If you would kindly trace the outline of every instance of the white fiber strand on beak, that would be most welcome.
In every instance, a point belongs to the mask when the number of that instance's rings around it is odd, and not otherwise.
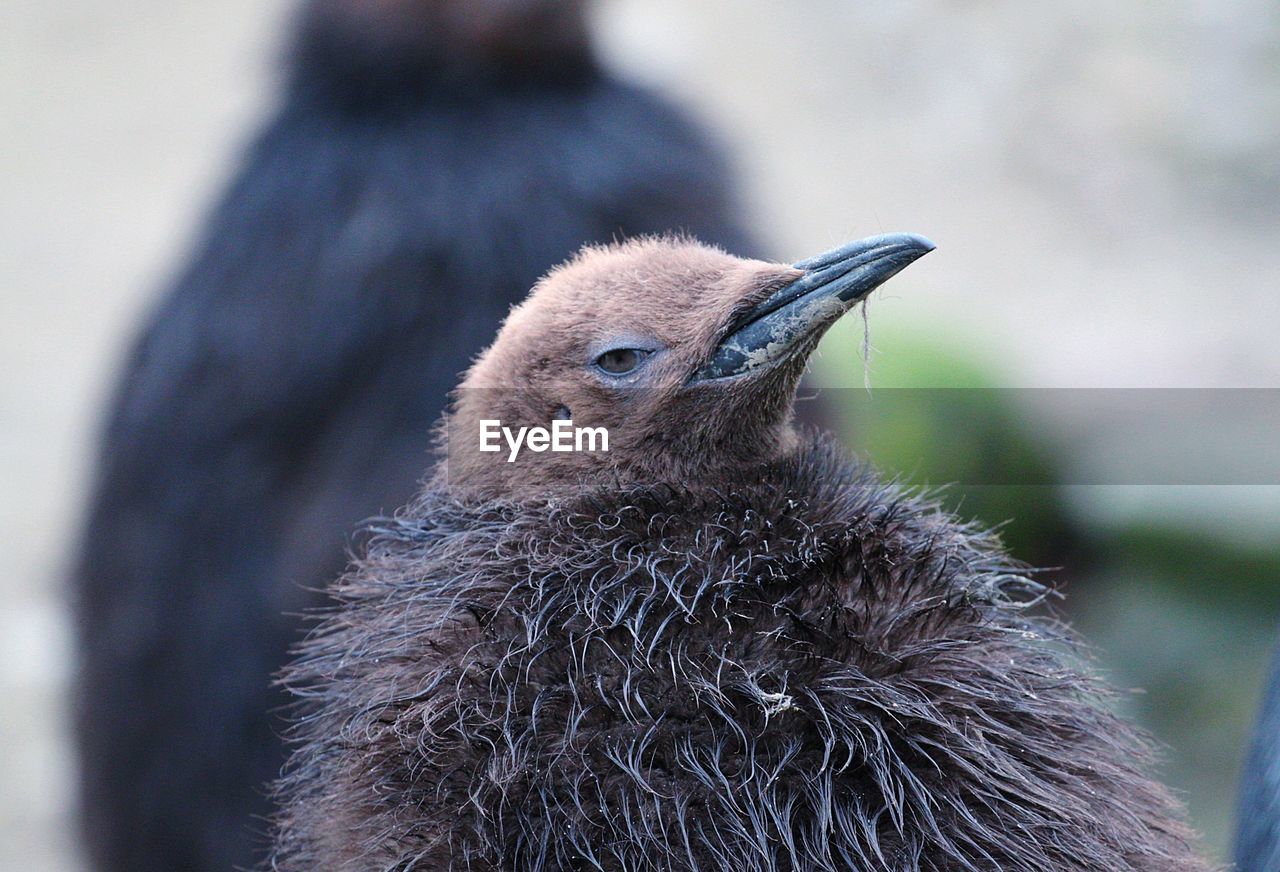
[[[860,302],[860,312],[864,328],[863,333],[862,348],[861,348],[864,367],[864,387],[867,392],[871,393],[870,364],[870,358],[872,350],[870,339],[870,334],[868,310],[869,296],[863,298]]]

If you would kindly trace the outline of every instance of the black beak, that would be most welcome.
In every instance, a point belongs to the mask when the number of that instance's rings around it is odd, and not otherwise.
[[[691,381],[707,381],[735,376],[768,366],[788,357],[809,340],[815,340],[842,315],[888,279],[935,247],[927,238],[912,234],[888,234],[860,240],[795,264],[796,268],[805,270],[805,274],[781,289],[737,319],[706,362],[692,377]]]

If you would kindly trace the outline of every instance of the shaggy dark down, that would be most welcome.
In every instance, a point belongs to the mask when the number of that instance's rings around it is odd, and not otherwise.
[[[1238,813],[1239,819],[1235,842],[1234,859],[1240,872],[1267,872],[1280,868],[1280,650],[1274,661],[1249,755],[1244,766]]]
[[[733,870],[1198,870],[1165,792],[1140,772],[1151,762],[1145,743],[1107,711],[1095,681],[1075,669],[1063,630],[1029,611],[1041,590],[986,537],[885,484],[820,441],[725,488],[666,485],[589,489],[554,501],[470,503],[430,490],[393,522],[377,527],[367,555],[338,588],[339,607],[289,676],[308,703],[290,779],[280,869]]]
[[[297,748],[283,781],[275,869],[300,870],[697,870],[727,872],[1058,870],[1181,872],[1203,869],[1169,793],[1146,775],[1152,756],[1145,740],[1112,714],[1066,630],[1036,609],[1044,591],[990,537],[889,484],[821,437],[800,434],[790,422],[795,386],[818,336],[847,306],[792,289],[814,287],[824,270],[744,261],[677,239],[590,250],[543,280],[466,375],[442,432],[448,448],[422,495],[394,519],[374,525],[364,555],[336,587],[337,603],[285,675],[298,700]],[[609,425],[609,452],[528,455],[513,463],[472,447],[476,422],[494,418],[511,425],[547,421],[561,403],[580,422]],[[886,277],[933,246],[898,234],[850,244],[856,252],[909,251],[879,270]]]
[[[719,156],[703,136],[662,101],[602,74],[582,39],[580,4],[495,0],[483,2],[315,0],[304,8],[280,106],[250,147],[181,273],[155,309],[125,365],[101,443],[96,484],[74,573],[80,667],[75,697],[84,843],[96,869],[225,871],[250,866],[266,853],[267,786],[285,760],[275,711],[286,699],[270,680],[302,633],[299,615],[343,568],[350,533],[362,520],[405,504],[429,461],[431,429],[456,378],[537,276],[589,240],[682,228],[734,246],[741,245]]]

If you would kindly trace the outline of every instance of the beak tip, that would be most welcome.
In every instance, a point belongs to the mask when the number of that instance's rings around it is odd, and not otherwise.
[[[876,249],[896,249],[899,254],[910,253],[913,260],[934,250],[936,246],[933,241],[922,235],[911,233],[889,233],[858,240],[795,263],[796,268],[810,271],[825,268]]]
[[[894,233],[877,237],[883,246],[892,246],[916,258],[920,257],[936,249],[936,244],[930,239],[922,235],[911,233]]]

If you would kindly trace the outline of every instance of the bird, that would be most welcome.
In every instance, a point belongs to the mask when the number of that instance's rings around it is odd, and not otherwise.
[[[1238,818],[1233,850],[1234,868],[1241,872],[1267,872],[1280,868],[1280,649],[1275,656],[1249,751],[1244,764],[1238,804]]]
[[[343,568],[359,522],[405,504],[429,461],[433,426],[456,379],[537,277],[587,242],[680,230],[751,248],[726,158],[717,142],[666,100],[617,79],[597,59],[587,32],[585,3],[573,0],[308,0],[296,12],[276,107],[253,139],[180,271],[140,328],[109,404],[71,574],[77,662],[73,705],[81,830],[88,860],[95,870],[226,870],[252,867],[267,854],[268,787],[286,758],[277,708],[288,700],[272,679],[305,628],[301,613],[324,600],[320,592]]]
[[[399,512],[371,524],[363,553],[332,588],[333,600],[281,679],[294,697],[291,758],[277,787],[275,870],[770,870],[1206,870],[1177,800],[1153,777],[1150,741],[1112,712],[1108,689],[1077,651],[1073,633],[1040,606],[1046,589],[987,532],[948,514],[928,497],[885,480],[827,435],[797,427],[792,414],[798,381],[824,330],[874,289],[935,247],[921,235],[873,236],[791,265],[739,258],[688,238],[655,238],[587,249],[540,280],[463,378],[437,431],[437,459],[417,497]]]

